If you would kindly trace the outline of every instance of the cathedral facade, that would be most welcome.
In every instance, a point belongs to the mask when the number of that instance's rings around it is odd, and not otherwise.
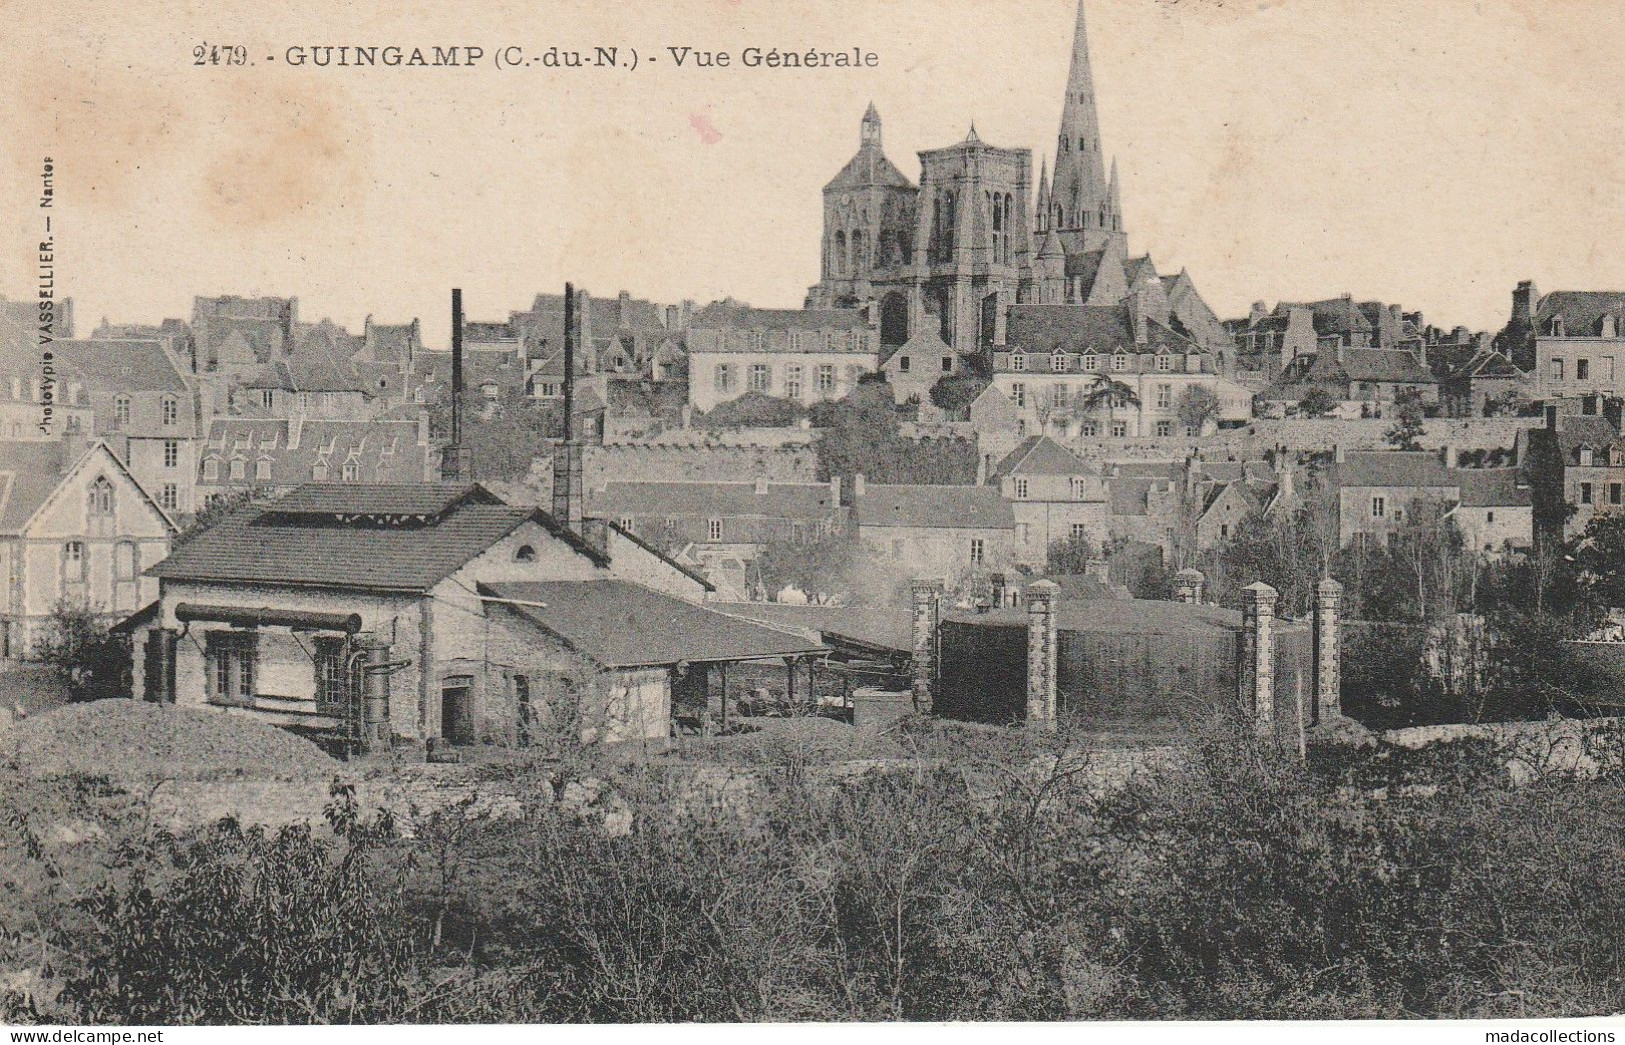
[[[972,126],[965,139],[949,147],[919,152],[920,182],[916,187],[884,154],[881,116],[872,104],[862,119],[858,152],[825,188],[821,278],[806,295],[807,308],[875,307],[884,351],[920,336],[933,333],[960,354],[985,353],[1005,343],[1009,311],[1018,304],[1118,306],[1137,291],[1133,278],[1158,280],[1157,298],[1167,300],[1176,280],[1189,284],[1189,276],[1157,277],[1147,258],[1129,258],[1115,162],[1108,168],[1101,144],[1083,6],[1079,1],[1070,70],[1057,138],[1053,174],[1046,159],[1034,180],[1031,150],[987,145]],[[1193,292],[1180,291],[1172,318],[1199,342],[1221,344],[1226,337],[1215,316]]]

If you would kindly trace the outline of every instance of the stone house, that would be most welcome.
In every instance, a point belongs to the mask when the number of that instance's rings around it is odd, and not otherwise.
[[[615,522],[622,529],[664,548],[689,550],[689,555],[702,563],[717,558],[755,559],[764,544],[815,539],[846,530],[846,513],[840,503],[840,479],[832,479],[829,483],[773,482],[762,477],[750,482],[671,481],[667,482],[608,482],[587,491],[586,508],[588,514]]]
[[[1092,465],[1047,436],[1035,435],[1024,440],[988,477],[988,484],[996,487],[1011,507],[1015,524],[1015,561],[1042,570],[1047,566],[1050,547],[1056,541],[1077,537],[1099,542],[1107,538],[1108,494],[1098,466]]]
[[[157,596],[157,582],[143,575],[143,570],[166,557],[176,528],[173,518],[156,502],[103,440],[85,445],[72,439],[52,442],[0,443],[0,577],[6,581],[0,592],[0,657],[31,656],[43,629],[60,608],[82,609],[110,619],[130,614]]]
[[[1541,296],[1532,281],[1522,281],[1513,292],[1511,317],[1496,340],[1496,345],[1513,363],[1534,374],[1539,399],[1575,398],[1590,395],[1618,397],[1625,393],[1625,291],[1557,291]]]
[[[1359,451],[1339,453],[1331,478],[1338,491],[1340,544],[1346,545],[1365,537],[1384,542],[1404,526],[1407,514],[1420,504],[1437,505],[1442,516],[1454,519],[1469,550],[1495,553],[1528,549],[1534,543],[1533,493],[1524,468],[1458,468],[1454,450],[1441,451]]]
[[[1537,521],[1542,533],[1556,539],[1569,539],[1583,532],[1594,517],[1625,512],[1625,443],[1617,406],[1590,413],[1567,412],[1558,404],[1547,404],[1545,426],[1526,431],[1521,451],[1527,461],[1535,494]]]
[[[196,484],[200,508],[223,496],[245,492],[261,498],[278,495],[311,482],[408,483],[436,480],[440,474],[440,448],[430,440],[427,414],[414,421],[311,419],[298,415],[288,419],[225,418],[214,421],[197,453]]]
[[[872,557],[914,577],[938,577],[954,582],[966,577],[1008,567],[1015,563],[1015,518],[1009,502],[1002,497],[998,487],[897,484],[867,484],[861,475],[853,477],[852,502],[859,543]]]
[[[1537,381],[1513,364],[1500,350],[1480,351],[1440,382],[1440,397],[1450,417],[1490,417],[1491,405],[1512,393],[1531,400],[1538,397]]]
[[[861,375],[879,370],[880,350],[877,328],[870,318],[872,310],[827,308],[799,310],[758,309],[728,301],[710,304],[695,314],[687,334],[689,358],[689,405],[700,411],[711,411],[716,405],[752,393],[790,400],[805,405],[844,398],[856,385]]]
[[[620,739],[665,737],[670,731],[673,690],[686,663],[809,655],[816,647],[758,628],[723,649],[706,632],[730,622],[693,604],[705,595],[705,581],[606,524],[575,533],[541,510],[507,505],[480,487],[430,483],[367,485],[312,483],[269,505],[236,512],[182,546],[150,573],[160,581],[159,600],[130,624],[136,690],[148,698],[214,708],[370,742],[389,738],[512,741],[577,703],[591,704],[583,732]],[[644,652],[630,659],[618,651],[635,647]]]

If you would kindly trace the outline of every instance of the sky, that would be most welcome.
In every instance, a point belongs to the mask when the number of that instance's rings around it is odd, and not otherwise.
[[[54,160],[57,285],[73,297],[81,335],[104,316],[123,323],[189,316],[194,294],[298,295],[302,320],[401,322],[420,315],[429,346],[446,344],[450,287],[462,286],[470,319],[499,319],[570,280],[596,294],[705,301],[727,295],[761,306],[797,307],[818,274],[822,187],[854,153],[865,105],[878,105],[888,155],[912,179],[918,151],[958,142],[973,122],[984,141],[1052,157],[1071,45],[1075,0],[676,0],[655,4],[406,2],[339,5],[298,0],[166,4],[65,0],[35,29],[26,0],[0,0],[8,31],[0,40],[1,295],[24,297],[34,290],[40,160]],[[1186,269],[1220,316],[1243,315],[1250,304],[1340,295],[1397,302],[1443,326],[1500,327],[1516,281],[1533,278],[1541,289],[1625,289],[1625,3],[1603,0],[1086,0],[1104,150],[1119,160],[1131,253],[1150,252],[1163,273]],[[477,68],[289,68],[288,47],[347,44],[484,47]],[[515,45],[537,59],[549,48],[638,50],[638,69],[494,68],[494,52]],[[874,51],[878,68],[798,70],[741,67],[744,47]],[[242,44],[252,66],[193,66],[197,44]],[[677,68],[667,47],[732,52],[730,68]]]

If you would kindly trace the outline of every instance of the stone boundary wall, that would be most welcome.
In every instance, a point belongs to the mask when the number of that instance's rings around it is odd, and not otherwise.
[[[1519,786],[1552,777],[1592,780],[1601,774],[1625,768],[1625,719],[1613,717],[1599,719],[1438,725],[1389,730],[1378,735],[1380,744],[1412,750],[1469,740],[1488,741],[1504,759],[1509,782]]]
[[[627,443],[586,448],[583,473],[588,490],[601,488],[607,482],[663,481],[748,482],[762,476],[773,482],[817,482],[818,458],[810,444],[787,444],[775,446],[729,443]]]

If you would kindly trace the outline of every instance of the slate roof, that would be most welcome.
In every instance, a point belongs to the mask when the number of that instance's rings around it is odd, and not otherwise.
[[[502,501],[482,486],[444,483],[351,484],[339,483],[310,483],[293,490],[276,501],[274,511],[285,514],[326,513],[341,515],[357,514],[437,517],[453,506],[469,504],[502,505]]]
[[[823,189],[825,193],[876,186],[888,188],[914,189],[913,183],[887,158],[879,145],[865,144]]]
[[[1358,382],[1377,382],[1415,384],[1436,384],[1437,380],[1428,368],[1424,367],[1414,353],[1401,350],[1350,348],[1345,351],[1341,363],[1331,358],[1351,380]]]
[[[1010,475],[1085,475],[1098,476],[1099,470],[1068,449],[1046,435],[1035,435],[1025,439],[996,466],[988,481],[993,482]]]
[[[1579,450],[1583,445],[1597,451],[1610,447],[1620,440],[1620,433],[1606,417],[1599,415],[1571,415],[1558,416],[1557,442],[1564,461],[1571,465],[1577,463]]]
[[[1138,476],[1121,476],[1107,480],[1111,514],[1121,516],[1149,516],[1149,493],[1153,490],[1166,490],[1169,479]],[[1174,480],[1176,493],[1179,482]]]
[[[59,370],[71,369],[87,387],[102,387],[109,390],[166,392],[183,394],[188,390],[184,380],[159,340],[142,339],[75,339],[56,341],[53,347]]]
[[[61,440],[44,441],[14,441],[0,442],[0,534],[19,534],[26,522],[63,480],[65,445]]]
[[[478,585],[481,595],[542,606],[495,603],[502,609],[542,629],[606,668],[664,667],[685,661],[697,664],[824,653],[825,647],[786,632],[730,617],[629,582],[617,580],[514,582]]]
[[[1152,318],[1147,320],[1147,343],[1136,343],[1129,308],[1124,305],[1097,306],[1085,305],[1027,305],[1012,306],[1007,322],[1007,351],[1023,350],[1031,354],[1046,354],[1058,347],[1069,353],[1109,354],[1119,349],[1136,352],[1171,351],[1181,353],[1194,353],[1202,351],[1195,342]],[[1034,367],[1029,358],[1029,371],[1044,372],[1041,367]]]
[[[867,311],[860,309],[763,309],[722,302],[713,302],[699,311],[692,319],[690,329],[715,328],[780,330],[799,329],[803,330],[842,329],[850,328],[868,329]]]
[[[1307,302],[1279,302],[1274,312],[1279,315],[1288,315],[1293,308],[1306,308],[1312,312],[1313,324],[1317,333],[1326,335],[1347,333],[1368,334],[1373,329],[1369,320],[1350,298],[1343,297]]]
[[[1625,334],[1625,291],[1554,291],[1544,296],[1538,305],[1535,320],[1535,329],[1538,336],[1548,336],[1552,318],[1562,316],[1565,337],[1594,336],[1600,334],[1601,320],[1606,315],[1612,315],[1619,323],[1621,331]]]
[[[1346,454],[1344,461],[1334,467],[1338,485],[1345,487],[1408,487],[1449,488],[1458,486],[1460,470],[1448,470],[1437,451],[1351,451]]]
[[[609,560],[540,510],[482,502],[478,487],[467,487],[462,502],[444,511],[426,526],[410,527],[374,522],[333,524],[331,508],[336,505],[365,515],[386,514],[376,509],[435,503],[446,492],[436,484],[418,501],[395,485],[316,484],[289,494],[300,511],[291,513],[281,501],[231,514],[217,524],[179,545],[168,558],[146,571],[149,575],[172,580],[255,583],[423,593],[530,519],[536,521],[601,566]]]
[[[867,484],[863,496],[853,498],[859,527],[945,529],[1015,529],[1013,510],[996,487],[900,484]]]
[[[601,490],[587,489],[586,508],[589,514],[610,518],[643,516],[770,517],[815,521],[827,518],[838,510],[828,484],[796,483],[768,483],[764,494],[757,494],[753,482],[714,482],[675,481],[671,482],[611,482]]]
[[[1487,468],[1483,469],[1458,469],[1456,473],[1460,487],[1460,503],[1465,506],[1480,507],[1526,507],[1532,505],[1532,490],[1521,468]]]
[[[198,481],[210,485],[221,484],[296,487],[313,481],[317,461],[325,461],[332,478],[338,478],[345,462],[353,459],[359,464],[361,480],[366,483],[421,482],[436,450],[418,443],[419,428],[416,420],[303,420],[298,448],[289,447],[291,422],[285,419],[225,418],[212,421],[206,442],[198,448]],[[230,480],[229,463],[234,457],[245,461],[245,478]],[[270,478],[259,479],[256,466],[261,457],[269,461]],[[204,465],[211,459],[219,463],[219,478],[207,478]]]
[[[1528,376],[1500,351],[1481,351],[1476,354],[1451,375],[1451,379],[1464,378],[1518,379]]]

